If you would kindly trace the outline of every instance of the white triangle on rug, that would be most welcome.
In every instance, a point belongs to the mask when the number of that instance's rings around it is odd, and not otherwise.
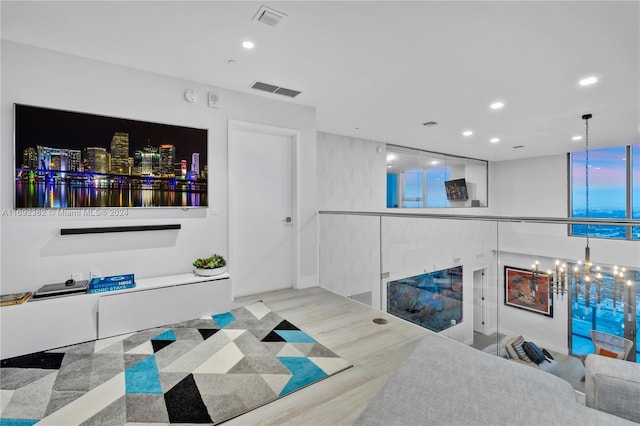
[[[276,394],[279,395],[289,381],[293,375],[285,374],[259,374],[263,379]]]
[[[221,329],[219,333],[221,332],[228,336],[231,340],[234,340],[246,331],[247,330],[231,329]]]
[[[94,352],[113,353],[123,353],[123,348],[122,341],[130,336],[131,336],[135,333],[130,333],[122,335],[101,339],[95,341]],[[120,345],[115,345],[112,349],[111,346],[115,344],[120,342]]]
[[[341,358],[333,357],[309,357],[308,359],[310,360],[320,368],[327,374],[329,375],[333,374],[350,366],[348,362]]]
[[[233,341],[225,346],[214,354],[199,366],[193,370],[193,374],[225,374],[244,357],[244,355]]]
[[[261,319],[269,313],[272,311],[261,302],[258,302],[251,305],[245,307],[248,311],[252,313],[257,319]]]
[[[126,352],[126,353],[133,354],[143,354],[152,355],[154,352],[153,347],[150,341],[146,341],[140,345],[133,348]]]
[[[287,343],[286,343],[278,353],[276,356],[281,357],[305,357],[305,356],[301,351],[291,344]]]

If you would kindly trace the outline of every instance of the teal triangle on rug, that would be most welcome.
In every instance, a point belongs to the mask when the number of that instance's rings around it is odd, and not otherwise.
[[[0,389],[3,400],[0,415],[0,426],[30,426],[39,422],[64,425],[99,424],[105,419],[110,419],[110,424],[123,424],[130,422],[141,424],[218,424],[269,403],[349,368],[350,364],[314,338],[263,304],[259,302],[229,312],[111,338],[3,360],[0,364]]]

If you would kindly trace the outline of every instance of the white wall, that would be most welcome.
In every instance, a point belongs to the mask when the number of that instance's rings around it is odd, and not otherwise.
[[[566,155],[549,156],[510,161],[492,162],[493,173],[490,191],[490,198],[496,215],[513,216],[567,217],[568,182]]]
[[[380,286],[380,218],[376,216],[336,215],[320,215],[320,265],[326,266],[320,270],[320,280],[323,288],[344,296],[351,296],[371,292],[374,307],[379,308]]]
[[[301,140],[298,161],[298,186],[301,210],[299,280],[311,286],[317,282],[316,152],[315,109],[290,103],[226,90],[195,82],[178,79],[3,41],[2,46],[2,77],[0,165],[0,205],[4,212],[13,209],[13,103],[19,103],[155,122],[209,129],[209,168],[210,174],[209,209],[128,209],[128,217],[101,219],[90,217],[17,217],[5,214],[0,223],[2,257],[0,283],[3,293],[37,289],[41,285],[66,279],[71,272],[82,272],[86,277],[92,270],[100,270],[103,275],[133,273],[140,278],[188,272],[194,259],[216,252],[228,255],[227,120],[234,119],[300,130]],[[178,223],[182,225],[182,230],[119,234],[60,236],[60,228],[140,225]],[[220,109],[209,109],[204,101],[209,90],[220,96]],[[184,99],[183,94],[186,89],[194,89],[200,96],[200,102],[189,104]]]
[[[324,133],[319,132],[317,137],[318,161],[318,206],[320,210],[380,211],[386,207],[386,147],[384,143],[355,138]]]

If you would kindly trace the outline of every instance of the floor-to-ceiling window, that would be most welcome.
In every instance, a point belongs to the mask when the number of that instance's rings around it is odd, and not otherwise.
[[[577,354],[593,353],[593,346],[589,333],[592,329],[623,337],[638,343],[638,330],[640,326],[640,271],[619,265],[598,265],[598,271],[593,270],[589,275],[589,279],[579,275],[573,276],[570,308],[572,344],[572,353]],[[629,146],[612,147],[588,151],[588,160],[586,151],[570,154],[570,212],[572,217],[640,219],[640,144]],[[640,240],[640,227],[577,224],[570,227],[570,234],[577,237],[606,238]],[[636,355],[630,358],[639,360],[638,344],[635,344]]]
[[[632,166],[631,171],[631,177],[632,185],[631,189],[632,197],[631,201],[632,209],[632,219],[640,219],[640,144],[636,144],[631,147]],[[640,240],[640,227],[632,227],[632,238],[636,240]]]

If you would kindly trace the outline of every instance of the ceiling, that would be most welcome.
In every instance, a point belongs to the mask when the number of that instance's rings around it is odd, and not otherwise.
[[[1,34],[4,39],[316,108],[317,130],[450,154],[497,161],[562,153],[584,149],[584,141],[572,141],[572,137],[586,133],[582,113],[594,114],[588,125],[592,148],[640,143],[640,3],[636,1],[532,1],[389,1],[265,2],[243,1],[141,1],[1,2]],[[262,4],[288,15],[275,28],[252,20]],[[248,88],[256,80],[303,92],[293,99]],[[595,75],[599,83],[581,88],[578,80]],[[500,100],[506,105],[500,110],[490,110],[489,103]],[[245,40],[254,41],[255,47],[248,51],[240,45]],[[475,132],[468,138],[461,134],[467,128]],[[422,122],[437,121],[436,126],[422,126]],[[496,143],[488,142],[493,137],[501,139]]]

